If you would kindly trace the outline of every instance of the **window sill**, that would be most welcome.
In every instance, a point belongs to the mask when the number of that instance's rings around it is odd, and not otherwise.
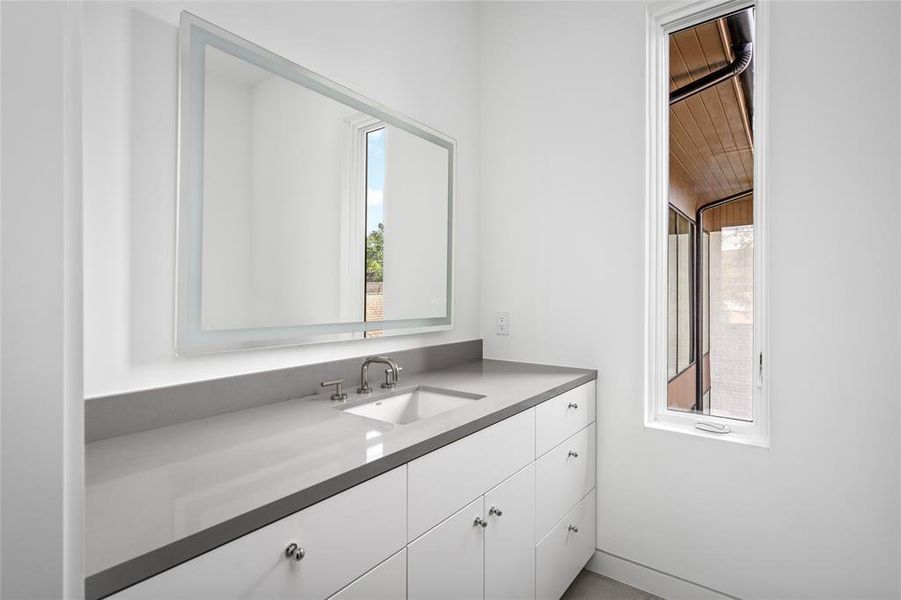
[[[711,418],[702,419],[698,418],[675,417],[661,418],[648,420],[644,426],[649,429],[654,429],[698,437],[714,440],[764,448],[769,448],[770,444],[768,436],[763,435],[759,428],[747,427],[748,431],[734,430],[728,433],[711,433],[696,429],[695,424],[700,421],[716,423],[724,423],[734,427],[727,420]]]

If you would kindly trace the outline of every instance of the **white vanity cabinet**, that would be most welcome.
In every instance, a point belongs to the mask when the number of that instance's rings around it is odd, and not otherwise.
[[[558,599],[595,550],[595,467],[596,463],[595,382],[591,382],[557,396],[531,409],[408,463],[408,600],[518,600],[530,598]]]
[[[592,381],[429,453],[395,469],[113,595],[117,599],[199,599],[386,600],[391,599],[426,600],[557,600],[595,551],[595,385]],[[300,561],[284,553],[291,543],[304,549]]]

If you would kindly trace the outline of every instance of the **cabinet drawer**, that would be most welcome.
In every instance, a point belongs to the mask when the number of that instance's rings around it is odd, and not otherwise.
[[[535,408],[525,411],[408,463],[408,540],[413,540],[433,526],[533,461],[535,445]]]
[[[407,560],[405,548],[331,597],[330,600],[397,600],[406,597],[406,570]]]
[[[591,381],[536,406],[536,457],[540,456],[588,425],[595,421],[595,382]]]
[[[114,595],[118,599],[134,598],[161,599],[231,599],[266,598],[270,600],[325,599],[399,550],[405,545],[406,489],[406,467],[400,467],[220,547]],[[304,549],[306,556],[299,562],[285,557],[285,549],[294,542]]]
[[[536,600],[558,600],[590,558],[595,550],[595,522],[596,514],[595,491],[594,489],[584,498],[562,519],[555,526],[540,542],[536,548]],[[573,532],[570,527],[579,530]]]
[[[596,425],[592,424],[575,434],[536,460],[536,539],[540,539],[595,486],[596,444]]]

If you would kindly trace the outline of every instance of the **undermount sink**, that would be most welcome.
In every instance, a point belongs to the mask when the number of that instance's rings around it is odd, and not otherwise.
[[[413,388],[384,394],[366,402],[345,407],[338,406],[334,407],[348,413],[398,425],[407,424],[440,414],[466,405],[485,396],[476,394],[423,386],[418,386]]]

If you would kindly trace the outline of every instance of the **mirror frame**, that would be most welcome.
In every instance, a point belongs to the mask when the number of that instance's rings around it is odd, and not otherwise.
[[[380,330],[383,336],[421,333],[452,329],[454,306],[454,213],[456,141],[452,138],[215,25],[184,10],[180,16],[179,39],[178,181],[177,218],[176,312],[175,327],[176,354],[181,355],[348,340],[363,339],[365,331]],[[234,56],[440,146],[448,150],[447,280],[445,316],[439,317],[365,322],[365,321],[272,327],[217,330],[203,330],[201,324],[203,208],[203,152],[205,49],[207,44]]]

